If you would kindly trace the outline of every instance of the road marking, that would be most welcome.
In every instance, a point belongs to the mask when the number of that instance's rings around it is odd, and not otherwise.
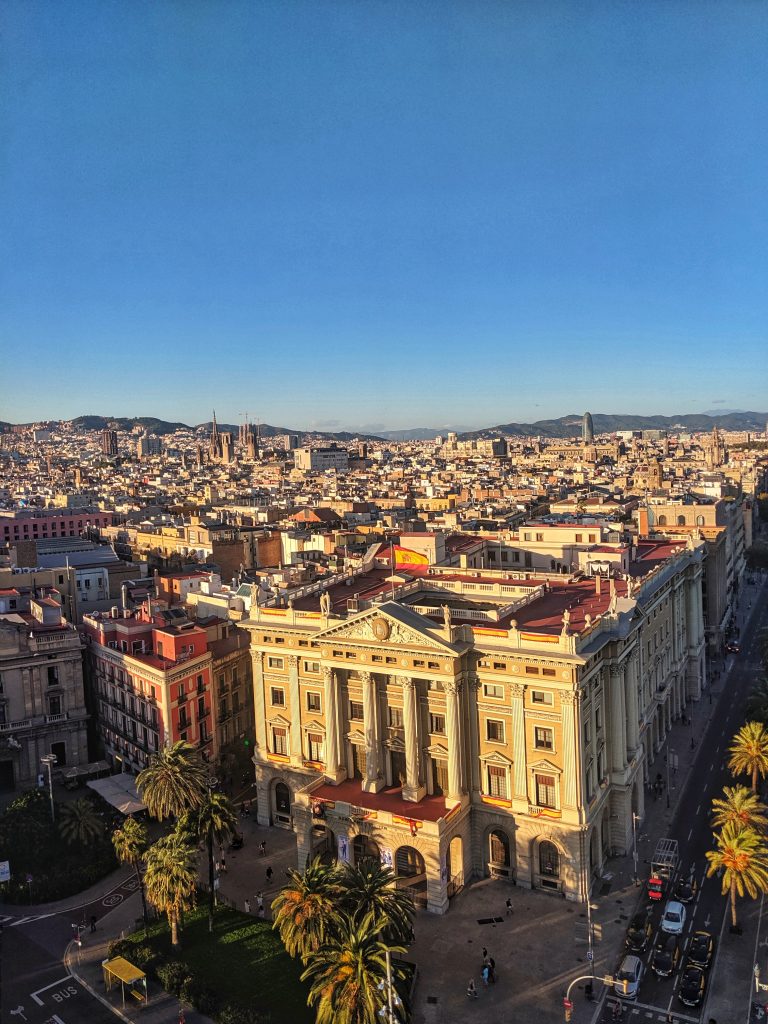
[[[693,832],[693,828],[691,828],[688,835],[687,840],[687,842],[689,842],[691,838]]]
[[[32,999],[41,1007],[43,1004],[43,1000],[38,998],[39,993],[41,993],[53,988],[63,985],[73,980],[73,976],[69,974],[62,978],[30,994]]]
[[[47,914],[43,914],[27,916],[22,917],[15,920],[11,919],[5,919],[3,923],[8,923],[8,927],[15,927],[23,924],[30,923],[48,918],[54,916],[51,912]]]
[[[699,804],[696,809],[696,815],[700,814],[699,813],[701,804]]]

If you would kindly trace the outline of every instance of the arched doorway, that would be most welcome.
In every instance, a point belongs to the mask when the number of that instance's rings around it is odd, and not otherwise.
[[[488,840],[489,847],[488,852],[488,868],[490,876],[501,876],[508,877],[511,873],[511,850],[509,837],[502,829],[494,829],[489,833]]]
[[[547,840],[543,840],[539,843],[537,860],[538,876],[538,887],[543,889],[560,890],[561,886],[560,875],[561,871],[560,852],[555,844]]]
[[[291,792],[289,787],[283,782],[277,782],[274,788],[274,824],[289,828],[291,824]]]
[[[419,851],[410,846],[401,846],[396,853],[395,864],[399,888],[407,889],[413,899],[416,906],[425,907],[427,902],[427,882],[424,858]]]
[[[450,898],[463,888],[464,880],[463,851],[463,843],[461,835],[457,835],[452,838],[448,848],[447,859],[448,885],[447,890],[447,895]]]
[[[326,864],[334,862],[337,858],[337,842],[336,837],[333,831],[324,825],[317,824],[312,827],[312,856],[315,857],[319,856],[321,861]]]
[[[380,850],[378,844],[369,836],[363,834],[359,834],[354,837],[353,844],[353,861],[355,865],[360,864],[362,860],[368,859],[378,861],[380,860]]]

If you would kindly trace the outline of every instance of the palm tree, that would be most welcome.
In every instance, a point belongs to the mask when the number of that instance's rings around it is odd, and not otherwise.
[[[405,950],[400,946],[387,946],[380,936],[388,923],[383,919],[378,921],[369,913],[363,917],[339,918],[337,929],[313,955],[300,979],[310,981],[309,1005],[316,1004],[316,1024],[373,1024],[386,1001],[385,981],[387,976],[386,951],[401,953]],[[396,964],[392,970],[393,979],[402,980],[405,972]]]
[[[748,787],[741,785],[733,787],[724,787],[724,797],[713,799],[713,813],[712,828],[721,828],[730,822],[739,825],[752,828],[759,832],[764,832],[768,826],[768,818],[766,818],[766,807]]]
[[[209,897],[209,932],[213,932],[215,900],[214,877],[214,843],[222,845],[237,830],[237,815],[229,799],[224,794],[208,790],[200,807],[187,813],[179,824],[181,830],[190,831],[197,841],[203,841],[206,845],[208,861]]]
[[[150,846],[145,855],[145,881],[147,897],[157,909],[166,913],[171,931],[171,941],[174,948],[179,946],[178,926],[181,914],[194,906],[197,876],[195,847],[174,831]]]
[[[136,780],[136,787],[150,814],[161,820],[172,815],[178,817],[186,811],[199,807],[203,801],[207,783],[207,770],[198,750],[186,741],[180,741],[153,755],[147,768],[140,772]]]
[[[272,904],[274,918],[273,928],[277,930],[289,955],[300,957],[304,962],[321,947],[336,930],[339,920],[340,899],[342,894],[339,871],[335,864],[324,864],[317,856],[308,865],[303,873],[293,870],[288,871],[290,882],[277,896]]]
[[[720,834],[715,836],[717,848],[706,853],[709,864],[706,876],[711,877],[716,871],[722,871],[722,894],[730,893],[732,924],[733,928],[737,928],[736,897],[747,893],[753,900],[759,892],[768,892],[768,854],[763,839],[754,829],[731,822],[725,825]]]
[[[383,918],[387,924],[387,937],[405,944],[411,936],[414,905],[410,894],[404,889],[397,889],[395,873],[376,859],[364,858],[358,865],[345,867],[342,880],[345,890],[344,902],[348,913],[363,917],[370,912],[376,920]]]
[[[101,837],[104,833],[104,824],[95,809],[91,801],[86,798],[81,798],[65,804],[61,807],[59,822],[59,829],[62,836],[68,845],[78,844],[85,846]]]
[[[759,680],[751,691],[747,700],[746,708],[749,719],[764,724],[768,724],[768,676]]]
[[[148,919],[145,889],[142,868],[142,858],[147,846],[147,831],[144,825],[129,815],[122,826],[112,834],[112,841],[118,860],[122,863],[129,863],[134,867],[141,894],[143,910],[143,918],[145,927]]]
[[[753,793],[757,792],[758,776],[765,777],[768,772],[768,733],[761,723],[751,721],[742,726],[736,735],[730,749],[729,769],[735,774],[747,773],[751,775]]]

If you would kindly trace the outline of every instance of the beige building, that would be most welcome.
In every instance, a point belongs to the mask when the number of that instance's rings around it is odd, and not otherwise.
[[[37,589],[25,592],[17,588],[5,588],[0,593],[0,791],[34,786],[44,769],[39,759],[50,752],[57,756],[57,769],[88,763],[86,724],[88,716],[85,705],[81,654],[82,644],[78,633],[63,617],[59,601]]]
[[[703,544],[684,545],[646,542],[631,546],[624,570],[599,567],[570,576],[542,575],[515,580],[509,573],[429,566],[392,577],[372,571],[330,585],[326,593],[302,597],[288,608],[262,608],[240,625],[251,633],[256,736],[255,757],[259,821],[295,830],[300,867],[324,850],[348,862],[371,853],[395,868],[420,904],[439,914],[467,880],[496,874],[522,885],[581,899],[609,855],[629,852],[633,811],[642,817],[649,764],[675,718],[699,695],[705,678],[702,597]]]

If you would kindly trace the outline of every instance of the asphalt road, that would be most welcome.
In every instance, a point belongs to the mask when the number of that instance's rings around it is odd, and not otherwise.
[[[686,952],[692,933],[699,930],[711,931],[717,942],[728,900],[721,893],[721,881],[716,877],[706,879],[706,851],[712,848],[711,800],[722,793],[723,786],[735,783],[726,766],[728,749],[733,736],[744,722],[746,698],[759,675],[760,657],[756,634],[768,625],[768,605],[765,586],[751,599],[755,608],[751,622],[741,633],[741,654],[729,657],[730,671],[720,679],[713,692],[716,710],[705,733],[696,737],[698,749],[669,838],[678,839],[680,857],[677,878],[688,875],[692,866],[700,888],[695,900],[687,905],[687,913],[681,941],[681,956],[676,972],[669,978],[658,977],[649,969],[665,903],[653,907],[653,940],[642,956],[646,969],[637,1000],[627,1003],[623,1018],[631,1022],[673,1012],[677,1019],[699,1022],[702,1010],[683,1006],[677,997]]]
[[[91,915],[99,920],[136,890],[136,880],[132,878],[115,887],[104,897],[62,914],[26,916],[20,907],[17,914],[0,916],[3,926],[0,938],[0,1007],[2,1024],[114,1024],[115,1016],[68,974],[63,962],[64,953],[75,932],[73,924],[84,928],[84,942],[88,941]]]

